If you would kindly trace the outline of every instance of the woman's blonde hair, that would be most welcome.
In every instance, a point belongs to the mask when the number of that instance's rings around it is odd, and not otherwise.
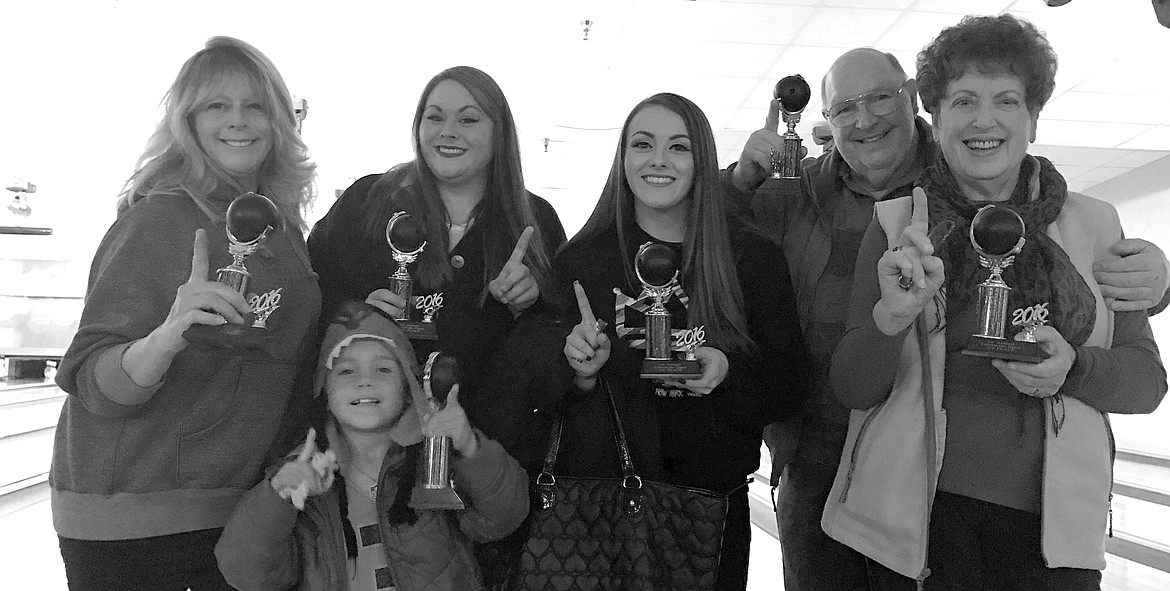
[[[194,131],[194,116],[216,85],[226,78],[238,75],[248,80],[267,114],[272,128],[272,147],[259,172],[258,190],[276,203],[287,221],[304,231],[307,227],[303,212],[314,196],[313,182],[316,166],[309,160],[306,147],[296,130],[296,119],[291,96],[283,79],[271,61],[256,48],[240,40],[228,37],[213,37],[207,41],[206,46],[186,61],[163,100],[164,116],[153,133],[118,201],[119,215],[147,196],[153,194],[187,195],[212,218],[216,217],[207,197],[222,184],[242,192],[247,191],[202,148]]]

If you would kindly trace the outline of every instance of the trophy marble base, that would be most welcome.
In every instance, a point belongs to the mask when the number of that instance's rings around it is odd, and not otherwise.
[[[198,324],[190,326],[183,334],[183,338],[191,343],[213,347],[231,349],[262,349],[270,338],[267,329],[252,327],[252,322],[254,317],[251,313],[245,317],[245,322],[241,324],[230,323],[219,326],[203,325]]]
[[[432,341],[437,340],[437,330],[435,322],[425,322],[414,320],[404,319],[406,320],[396,320],[397,325],[410,340],[415,340]]]
[[[966,355],[1026,362],[1031,363],[1039,363],[1049,357],[1040,343],[991,338],[974,335],[968,341],[962,353]]]
[[[769,177],[756,189],[756,193],[760,195],[765,199],[774,199],[789,200],[798,198],[801,192],[801,177],[794,178],[774,177]]]
[[[412,509],[423,510],[460,510],[465,509],[465,504],[453,488],[449,486],[438,488],[430,488],[420,482],[413,488],[409,505]]]
[[[701,365],[697,360],[693,361],[682,359],[643,359],[640,377],[644,379],[674,379],[683,380],[700,378],[703,374]]]

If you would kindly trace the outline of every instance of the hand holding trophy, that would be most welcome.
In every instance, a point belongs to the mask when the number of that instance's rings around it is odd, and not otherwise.
[[[979,285],[976,319],[978,331],[968,341],[963,354],[1036,363],[1048,357],[1041,345],[1031,338],[1031,333],[1046,319],[1037,317],[1021,328],[1026,331],[1024,340],[1008,340],[1004,336],[1007,319],[1008,297],[1011,289],[1002,278],[1001,273],[1010,266],[1025,244],[1025,225],[1018,213],[1007,207],[995,204],[989,204],[980,209],[970,223],[970,240],[979,256],[981,265],[990,270],[989,278]]]
[[[260,296],[248,297],[247,288],[251,275],[244,265],[247,257],[254,253],[271,233],[280,228],[282,218],[276,205],[268,198],[257,193],[249,192],[236,198],[229,206],[226,215],[229,252],[234,260],[230,265],[218,270],[217,280],[248,299],[252,312],[246,316],[241,324],[229,323],[218,326],[194,324],[183,333],[183,338],[189,342],[220,347],[249,349],[262,347],[268,337],[266,328],[267,318],[279,307],[280,289],[274,290]]]
[[[695,350],[703,344],[703,327],[696,327],[686,332],[683,339],[690,342],[677,342],[672,346],[671,316],[664,303],[673,292],[679,274],[677,258],[673,250],[664,245],[647,242],[640,247],[635,259],[635,272],[645,292],[654,298],[654,302],[645,313],[646,351],[640,376],[647,379],[685,380],[698,378],[703,375],[702,367],[695,355]],[[674,356],[675,349],[683,349],[686,353],[681,360]]]
[[[465,509],[465,504],[454,489],[451,476],[450,456],[451,438],[446,436],[426,436],[421,460],[420,477],[412,492],[410,506],[416,509]],[[423,386],[426,398],[419,410],[427,427],[437,413],[445,409],[449,401],[453,401],[458,390],[457,379],[457,360],[451,355],[436,351],[429,354],[423,370]],[[466,418],[463,414],[463,423],[467,430]]]
[[[433,319],[434,314],[442,307],[442,292],[417,298],[413,297],[413,280],[406,267],[415,261],[427,245],[422,230],[408,213],[400,211],[392,215],[387,224],[385,233],[387,242],[391,249],[393,259],[399,265],[396,271],[389,277],[390,291],[400,296],[406,302],[400,317],[393,318],[410,340],[437,340],[437,331]],[[421,320],[415,320],[413,310],[421,308],[423,316]]]

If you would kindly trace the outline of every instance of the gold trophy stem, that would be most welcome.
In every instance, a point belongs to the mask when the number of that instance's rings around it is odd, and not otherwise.
[[[405,320],[409,318],[409,311],[411,308],[411,302],[413,287],[413,281],[406,269],[405,264],[401,264],[395,272],[389,279],[389,290],[403,298],[405,304],[399,314],[395,316],[394,320]]]
[[[217,281],[222,284],[226,285],[241,295],[246,294],[246,290],[250,276],[250,274],[243,265],[244,260],[243,256],[234,254],[232,264],[227,267],[219,269],[217,273]]]
[[[800,136],[796,133],[795,129],[801,118],[801,113],[782,112],[782,118],[788,128],[782,137],[783,143],[780,153],[773,155],[773,172],[771,178],[776,179],[800,179],[800,150],[802,143]]]
[[[978,336],[995,339],[1003,339],[1007,317],[1008,297],[1012,288],[1002,281],[994,277],[979,285],[978,295],[979,294],[977,314],[978,326]]]
[[[425,437],[422,455],[422,477],[412,492],[410,506],[417,509],[427,509],[456,510],[465,508],[465,504],[451,485],[450,476],[450,437]]]
[[[428,489],[440,489],[449,487],[448,477],[450,468],[450,439],[446,437],[427,437],[425,443],[425,451],[424,456],[425,462],[423,486]]]
[[[670,333],[670,314],[663,308],[660,312],[653,307],[645,314],[647,351],[646,359],[670,359],[669,337]]]
[[[801,138],[794,131],[789,131],[784,135],[783,142],[783,150],[781,172],[781,178],[788,179],[796,179],[800,178],[799,173]]]

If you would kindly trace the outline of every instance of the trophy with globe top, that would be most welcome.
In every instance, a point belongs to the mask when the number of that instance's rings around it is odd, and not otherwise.
[[[417,297],[413,295],[413,280],[406,267],[415,261],[427,245],[422,230],[410,215],[402,210],[392,215],[386,226],[386,240],[391,249],[393,260],[399,264],[397,269],[389,278],[390,283],[389,290],[401,296],[406,303],[400,315],[394,319],[410,340],[437,340],[437,332],[433,316],[442,306],[442,292]]]
[[[700,378],[703,373],[701,365],[695,355],[695,350],[703,344],[703,326],[683,331],[679,339],[673,339],[674,335],[671,329],[671,315],[664,304],[673,292],[679,274],[677,258],[674,251],[668,246],[647,242],[640,247],[635,259],[635,272],[645,292],[655,300],[645,313],[646,351],[640,374],[642,378],[682,380]],[[675,352],[683,352],[682,356],[676,356]]]
[[[410,506],[416,509],[462,510],[465,505],[455,490],[451,475],[450,455],[451,439],[444,436],[426,436],[424,440],[418,481],[412,491]],[[449,354],[437,351],[429,354],[423,370],[423,381],[426,398],[418,412],[429,416],[445,408],[448,395],[458,380],[457,374],[458,364],[456,358]]]
[[[183,337],[189,342],[223,348],[254,349],[263,347],[268,338],[267,322],[270,315],[280,306],[281,288],[268,291],[264,294],[248,294],[247,290],[251,274],[245,267],[245,260],[256,251],[269,235],[281,227],[281,215],[276,205],[266,196],[251,191],[234,199],[228,208],[226,215],[226,228],[232,262],[229,266],[219,269],[217,273],[217,281],[228,286],[245,297],[252,308],[242,324],[229,323],[218,326],[194,324],[184,332]]]
[[[782,119],[788,129],[782,136],[783,142],[782,151],[772,151],[772,179],[799,179],[801,175],[800,165],[802,140],[795,130],[803,112],[811,98],[811,89],[802,76],[792,75],[783,78],[776,85],[773,92],[774,98],[780,101]]]
[[[989,269],[989,277],[978,286],[978,300],[976,316],[977,332],[971,336],[962,352],[967,355],[1037,363],[1048,357],[1041,345],[1032,338],[1032,332],[1047,319],[1047,309],[1043,306],[1029,308],[1032,318],[1017,322],[1025,334],[1023,341],[1004,338],[1007,321],[1008,297],[1012,289],[1001,277],[1003,270],[1010,266],[1025,244],[1025,223],[1017,212],[1005,206],[990,203],[980,209],[972,219],[969,233],[971,242],[983,267]]]

